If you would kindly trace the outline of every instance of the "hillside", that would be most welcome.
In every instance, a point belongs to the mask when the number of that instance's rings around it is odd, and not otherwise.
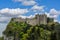
[[[57,35],[56,37],[57,33],[56,35],[56,29],[55,28],[60,25],[57,23],[49,23],[46,25],[40,24],[42,25],[37,25],[33,26],[24,22],[14,22],[11,20],[9,24],[8,23],[6,30],[3,32],[4,36],[5,34],[7,38],[12,36],[13,38],[13,40],[57,40]]]

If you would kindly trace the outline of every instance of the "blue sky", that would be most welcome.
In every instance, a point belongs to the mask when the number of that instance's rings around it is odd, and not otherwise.
[[[57,21],[57,22],[60,22],[60,0],[0,0],[0,37],[2,35],[2,31],[4,31],[6,27],[6,26],[9,22],[12,17],[21,17],[22,16],[24,19],[25,17],[33,17],[37,13],[38,14],[38,13],[41,14],[41,13],[46,13],[48,17],[53,17],[55,21],[55,22]],[[17,10],[19,10],[17,11]],[[1,30],[3,30],[1,31]],[[53,16],[52,16],[53,15]]]
[[[0,0],[0,9],[5,8],[29,8],[29,6],[25,6],[23,5],[19,2],[14,2],[11,0]],[[60,0],[36,0],[37,4],[41,6],[42,5],[46,6],[48,9],[55,8],[56,10],[60,10],[59,6],[60,7],[59,3],[60,5]]]

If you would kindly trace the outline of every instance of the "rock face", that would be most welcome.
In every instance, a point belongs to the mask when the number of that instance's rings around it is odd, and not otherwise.
[[[17,22],[15,21],[20,22],[25,22],[31,25],[36,25],[43,24],[47,24],[47,15],[43,14],[39,15],[38,13],[37,16],[36,14],[34,18],[28,18],[24,19],[20,17],[21,18],[13,18],[13,21]]]

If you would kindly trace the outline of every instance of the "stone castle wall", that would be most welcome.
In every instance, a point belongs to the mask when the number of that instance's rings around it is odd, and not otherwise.
[[[31,25],[36,25],[43,24],[47,24],[47,15],[43,14],[41,15],[37,14],[34,18],[28,18],[24,19],[20,17],[21,18],[15,18],[14,21],[22,22],[26,22]]]

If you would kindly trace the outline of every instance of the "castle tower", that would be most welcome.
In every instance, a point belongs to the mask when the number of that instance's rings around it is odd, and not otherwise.
[[[41,16],[40,14],[40,24],[47,24],[47,15],[46,14],[42,14]]]
[[[36,16],[36,22],[38,25],[43,24],[47,24],[47,15],[43,14],[39,15],[38,13]]]
[[[38,13],[36,16],[36,24],[39,25],[40,25],[40,15]]]

